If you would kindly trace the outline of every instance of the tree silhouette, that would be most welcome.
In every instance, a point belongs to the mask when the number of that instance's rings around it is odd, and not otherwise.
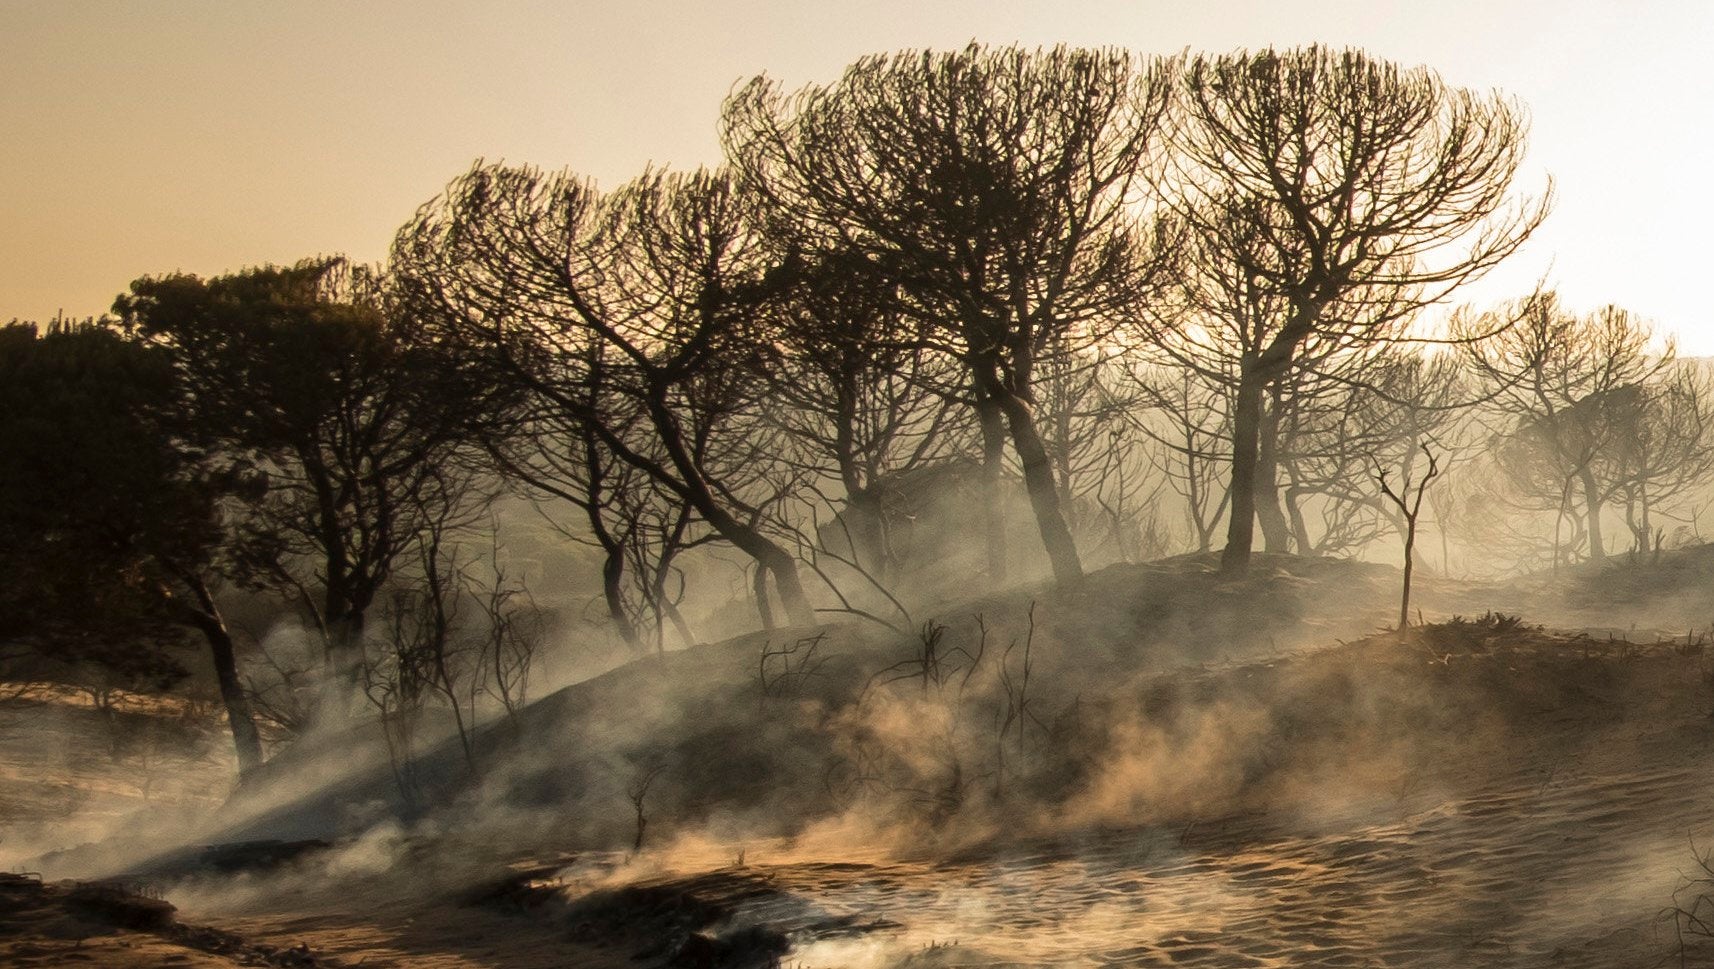
[[[325,637],[329,668],[355,681],[366,614],[399,559],[427,523],[477,517],[484,499],[471,449],[475,423],[483,419],[493,393],[447,359],[414,316],[401,312],[385,278],[337,259],[317,259],[286,268],[268,267],[205,280],[185,275],[140,278],[114,305],[127,326],[168,354],[183,385],[191,420],[224,451],[253,460],[268,484],[250,507],[242,558],[253,576],[292,589]]]
[[[1619,450],[1614,468],[1618,498],[1622,503],[1626,523],[1632,533],[1634,552],[1659,551],[1665,534],[1655,524],[1662,505],[1696,488],[1714,468],[1714,379],[1702,363],[1683,360],[1658,376],[1643,389],[1640,405],[1626,415],[1629,423],[1618,436]]]
[[[1284,487],[1280,499],[1291,530],[1293,546],[1299,554],[1334,554],[1351,550],[1374,538],[1385,524],[1404,540],[1407,522],[1397,504],[1375,490],[1374,476],[1365,472],[1377,462],[1411,479],[1424,449],[1431,444],[1445,455],[1455,427],[1474,403],[1475,391],[1459,378],[1464,361],[1450,353],[1428,355],[1395,345],[1382,345],[1377,352],[1319,365],[1302,383],[1289,382],[1290,392],[1273,405],[1285,411],[1275,425],[1277,464]],[[1319,533],[1310,527],[1311,510],[1320,512]]]
[[[0,535],[0,640],[24,640],[64,661],[97,664],[133,681],[159,686],[184,674],[172,651],[188,626],[205,637],[231,730],[241,777],[260,765],[263,754],[248,700],[238,681],[234,644],[210,588],[230,536],[218,505],[246,486],[245,476],[210,460],[199,428],[183,421],[178,384],[169,355],[98,323],[55,324],[44,334],[25,324],[0,329]]]
[[[1477,378],[1489,388],[1494,435],[1491,453],[1513,493],[1530,505],[1556,512],[1556,520],[1572,515],[1587,537],[1586,552],[1592,562],[1604,561],[1607,551],[1602,519],[1607,502],[1631,483],[1667,479],[1663,462],[1690,471],[1705,465],[1702,403],[1679,409],[1677,431],[1656,422],[1666,414],[1651,409],[1651,386],[1671,372],[1676,351],[1670,340],[1655,348],[1652,327],[1623,309],[1609,306],[1582,317],[1567,311],[1554,293],[1538,293],[1489,313],[1460,318],[1457,330],[1469,336],[1466,358]],[[1554,552],[1557,565],[1560,544],[1556,537]]]
[[[1074,582],[1083,572],[1037,420],[1036,370],[1042,355],[1095,343],[1120,312],[1150,290],[1158,265],[1131,204],[1153,157],[1169,88],[1167,67],[1117,50],[986,48],[974,45],[956,53],[910,52],[859,59],[834,83],[787,95],[768,78],[755,78],[728,100],[723,135],[733,165],[768,201],[772,218],[787,222],[818,248],[859,253],[860,264],[896,286],[927,340],[965,366],[987,446],[991,524],[997,514],[998,442],[1009,434],[1056,578]]]
[[[1438,458],[1431,446],[1423,445],[1419,451],[1427,463],[1419,478],[1413,482],[1409,467],[1402,472],[1402,479],[1396,489],[1391,481],[1389,470],[1377,460],[1375,464],[1374,478],[1383,495],[1396,509],[1403,523],[1403,554],[1400,611],[1397,629],[1401,634],[1408,627],[1418,523],[1424,499],[1428,489],[1442,471]]]
[[[911,471],[959,456],[970,447],[970,428],[959,412],[966,396],[957,364],[924,344],[897,299],[896,287],[851,261],[858,256],[829,253],[811,263],[795,260],[776,276],[783,284],[758,342],[757,375],[770,389],[763,413],[792,441],[791,458],[813,481],[835,481],[844,498],[838,516],[851,548],[852,565],[884,583],[899,566],[891,538],[895,483]]]
[[[570,175],[547,175],[528,169],[480,165],[456,181],[398,234],[394,265],[409,278],[415,303],[470,362],[495,374],[530,400],[529,408],[552,413],[594,437],[605,452],[643,473],[690,508],[702,522],[757,563],[758,575],[769,575],[793,624],[810,625],[815,619],[792,556],[768,534],[767,519],[781,492],[768,454],[780,450],[757,431],[752,329],[766,299],[764,246],[755,232],[750,201],[723,172],[649,173],[606,196]],[[766,623],[771,622],[766,596],[757,597]]]
[[[1510,193],[1525,147],[1526,125],[1522,109],[1513,101],[1450,87],[1427,69],[1405,69],[1358,52],[1313,47],[1194,58],[1181,74],[1180,103],[1163,194],[1189,237],[1172,313],[1154,314],[1148,333],[1184,363],[1209,353],[1236,358],[1231,509],[1223,569],[1232,574],[1246,569],[1253,543],[1268,397],[1292,371],[1351,347],[1399,338],[1413,313],[1480,275],[1520,247],[1545,217],[1549,199],[1514,198]]]

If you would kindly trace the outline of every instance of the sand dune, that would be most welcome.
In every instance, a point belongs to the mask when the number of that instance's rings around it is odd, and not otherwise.
[[[1368,967],[1714,965],[1714,949],[1681,912],[1714,913],[1714,877],[1698,867],[1696,851],[1714,846],[1714,665],[1699,641],[1556,632],[1497,615],[1351,640],[1386,610],[1386,569],[1283,561],[1249,587],[1222,587],[1194,562],[1098,576],[1067,600],[996,597],[950,614],[946,646],[971,646],[978,614],[996,636],[972,686],[934,687],[926,675],[875,684],[910,643],[830,635],[828,667],[788,696],[757,688],[758,636],[632,666],[540,700],[485,785],[416,820],[388,811],[387,776],[371,765],[298,786],[258,811],[219,814],[187,836],[193,846],[228,831],[327,830],[329,845],[259,852],[266,860],[244,871],[166,842],[103,855],[104,846],[57,856],[68,868],[120,857],[149,861],[128,873],[163,888],[188,922],[212,926],[270,951],[306,951],[321,965],[379,967],[716,966],[889,967],[980,966]],[[664,755],[671,783],[650,798],[650,844],[634,857],[624,783],[639,751]],[[996,731],[996,716],[1015,703],[1023,620],[1040,650],[1033,695],[1043,713],[1024,733]],[[1446,582],[1424,593],[1432,608],[1476,614],[1496,591]],[[1659,627],[1683,624],[1693,601],[1679,582]],[[827,769],[849,763],[859,741],[882,751],[855,775]],[[368,813],[357,829],[329,830],[358,801]],[[337,759],[337,738],[298,756]],[[445,748],[423,759],[454,774]]]
[[[1113,830],[964,853],[966,857],[849,863],[752,861],[741,869],[639,880],[623,891],[684,892],[720,914],[700,930],[715,937],[758,925],[772,927],[794,943],[789,963],[810,966],[1512,966],[1641,967],[1678,954],[1672,920],[1662,917],[1693,868],[1692,840],[1698,832],[1714,842],[1712,730],[1689,696],[1671,691],[1691,664],[1686,657],[1659,656],[1612,661],[1656,666],[1618,697],[1595,693],[1610,669],[1592,667],[1585,700],[1548,714],[1512,755],[1450,763],[1425,790],[1359,810],[1351,803],[1196,820],[1181,827]],[[561,889],[572,920],[591,896],[573,880]],[[650,906],[639,903],[635,921],[646,925]],[[1709,954],[1691,946],[1692,965]],[[1601,745],[1581,746],[1597,730]]]

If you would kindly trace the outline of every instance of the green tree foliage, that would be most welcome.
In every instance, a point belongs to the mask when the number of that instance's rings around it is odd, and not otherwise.
[[[231,458],[253,461],[266,480],[266,489],[254,496],[237,550],[237,561],[248,577],[293,591],[326,638],[329,667],[349,676],[356,670],[366,614],[403,554],[422,530],[468,519],[479,512],[483,499],[468,443],[473,423],[482,419],[489,394],[428,341],[413,317],[398,311],[384,277],[334,258],[249,270],[207,280],[187,275],[141,278],[114,305],[127,327],[161,350],[182,382],[188,416],[201,435]]]
[[[0,535],[0,638],[25,644],[42,657],[117,674],[133,685],[163,686],[186,674],[174,649],[190,626],[206,636],[235,738],[241,771],[260,764],[260,744],[237,678],[232,645],[204,577],[214,569],[226,538],[218,504],[243,486],[242,474],[213,467],[197,429],[186,422],[172,359],[156,348],[126,338],[107,325],[53,324],[45,335],[32,325],[14,324],[0,331]]]

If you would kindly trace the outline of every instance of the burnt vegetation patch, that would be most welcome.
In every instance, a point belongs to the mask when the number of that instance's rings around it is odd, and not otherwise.
[[[241,965],[337,969],[346,963],[318,955],[305,946],[278,947],[254,944],[237,935],[219,929],[180,923],[174,905],[144,888],[121,882],[44,882],[37,876],[0,873],[0,943],[9,943],[9,955],[20,965],[62,965],[99,958],[80,951],[88,940],[116,936],[124,946],[124,936],[149,935],[177,947],[230,958]]]

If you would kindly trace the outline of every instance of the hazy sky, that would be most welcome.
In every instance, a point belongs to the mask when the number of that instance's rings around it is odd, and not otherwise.
[[[1548,223],[1518,260],[1467,295],[1481,304],[1520,293],[1545,272],[1574,308],[1615,301],[1679,333],[1685,350],[1714,354],[1710,229],[1714,222],[1714,3],[1709,0],[1242,0],[1068,0],[1030,3],[1001,0],[705,0],[701,2],[409,2],[0,0],[0,319],[100,314],[135,276],[179,270],[205,275],[327,252],[378,260],[401,222],[478,157],[573,169],[612,187],[652,163],[692,165],[717,161],[717,107],[735,81],[763,71],[791,85],[832,79],[856,56],[884,50],[991,43],[1115,45],[1159,53],[1325,42],[1437,69],[1450,83],[1517,94],[1534,115],[1526,189],[1555,176],[1559,201]]]

